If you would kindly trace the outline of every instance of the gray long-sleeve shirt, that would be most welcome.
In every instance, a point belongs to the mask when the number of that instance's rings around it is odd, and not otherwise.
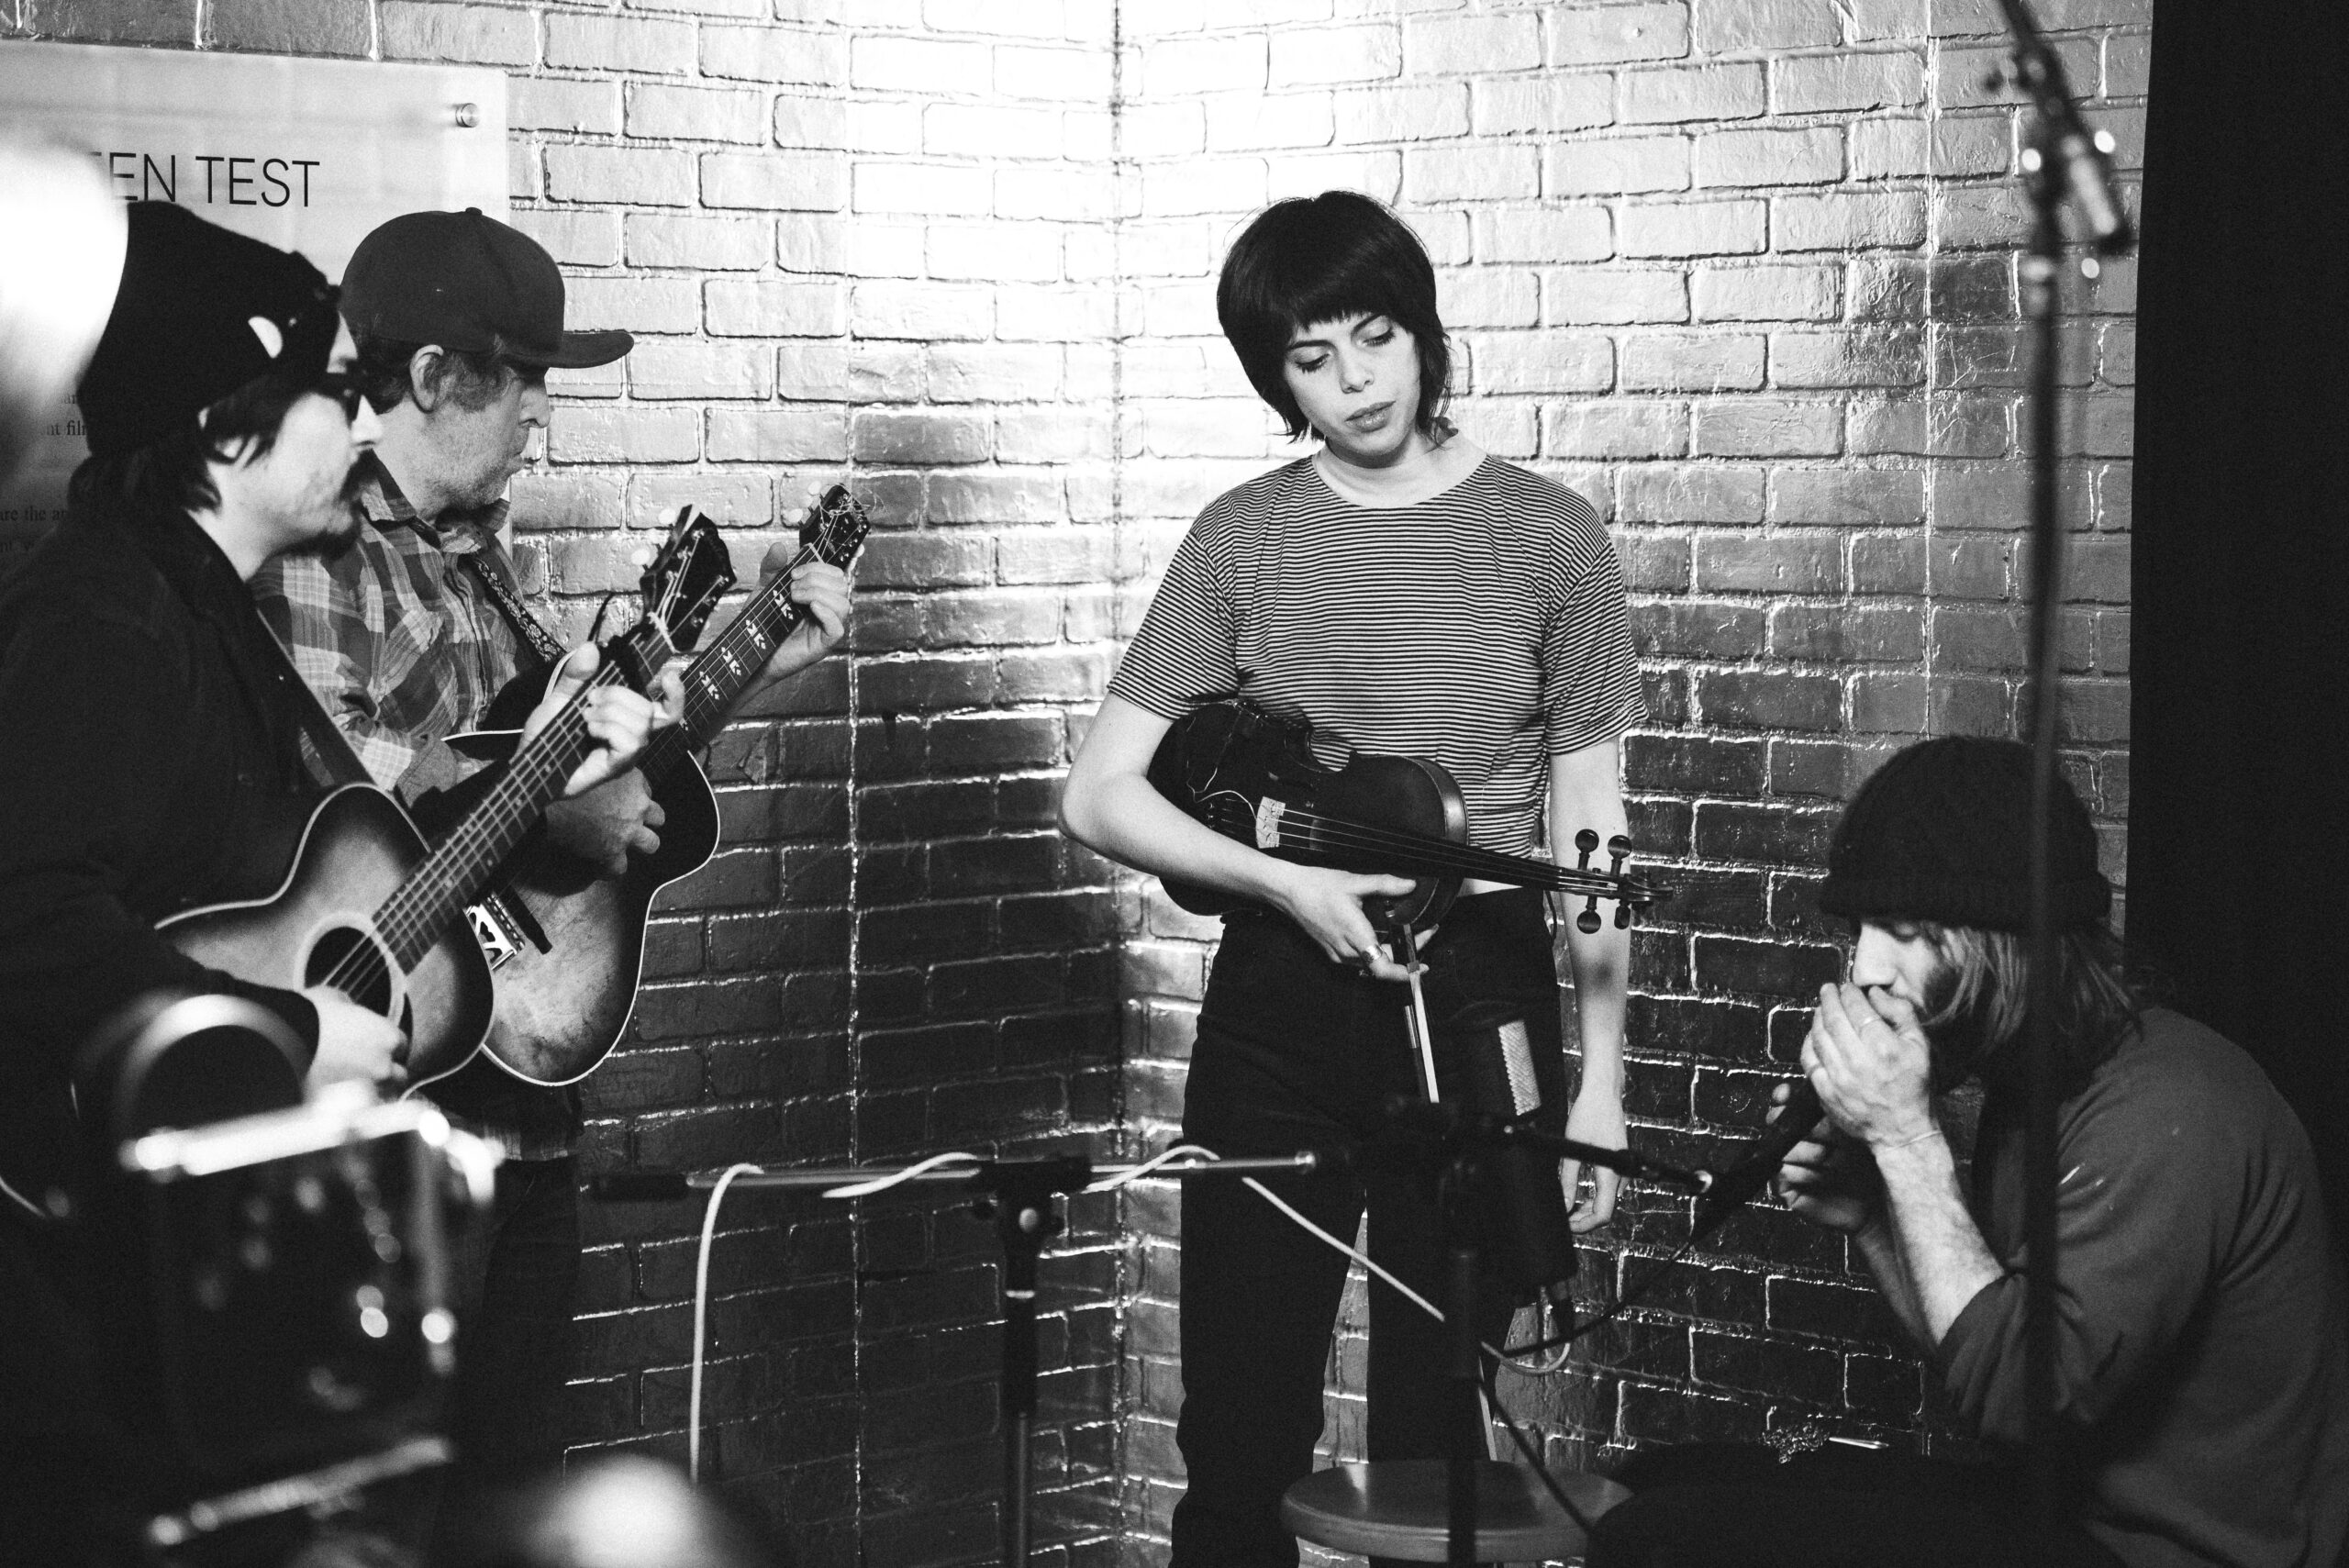
[[[2334,1568],[2349,1532],[2349,1296],[2305,1130],[2249,1056],[2210,1030],[2171,1011],[2149,1009],[2143,1027],[2059,1112],[2058,1404],[2076,1447],[2079,1514],[2087,1529],[2133,1568],[2221,1563],[2248,1568]],[[1994,1092],[1986,1108],[1975,1158],[1973,1207],[1991,1249],[2010,1272],[1978,1293],[1953,1324],[1935,1358],[1951,1396],[1987,1439],[2020,1441],[2025,1424],[2022,1105]]]

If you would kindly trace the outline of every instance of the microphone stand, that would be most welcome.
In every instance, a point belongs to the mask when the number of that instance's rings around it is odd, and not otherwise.
[[[2127,249],[2134,237],[2110,182],[2109,132],[2087,133],[2073,101],[2060,59],[2043,39],[2023,0],[1999,0],[2015,43],[2010,79],[2030,99],[2021,165],[2032,215],[2030,239],[2021,269],[2022,296],[2036,353],[2030,390],[2032,459],[2030,558],[2032,571],[2026,706],[2032,754],[2025,1146],[2026,1258],[2025,1357],[2031,1504],[2041,1530],[2053,1531],[2060,1506],[2054,1459],[2054,1335],[2057,1251],[2056,1097],[2051,1023],[2057,944],[2051,888],[2050,836],[2060,711],[2059,615],[2063,542],[2057,514],[2058,278],[2065,250],[2058,214],[2069,195],[2095,248],[2109,254]],[[2095,276],[2092,259],[2082,269]]]
[[[1137,1177],[1139,1164],[1095,1164],[1081,1155],[936,1164],[744,1170],[729,1186],[829,1193],[884,1182],[957,1184],[985,1195],[972,1207],[976,1218],[993,1219],[1003,1255],[1000,1295],[1004,1318],[999,1404],[1005,1421],[1003,1559],[1006,1568],[1027,1568],[1030,1544],[1030,1445],[1037,1406],[1036,1267],[1045,1243],[1065,1229],[1054,1200],[1108,1180]],[[1459,1388],[1451,1442],[1447,1503],[1452,1562],[1475,1562],[1475,1463],[1481,1442],[1481,1351],[1475,1327],[1477,1259],[1472,1203],[1477,1151],[1519,1143],[1557,1156],[1704,1191],[1715,1177],[1638,1154],[1546,1135],[1495,1118],[1464,1118],[1442,1106],[1410,1101],[1397,1112],[1396,1122],[1419,1140],[1400,1160],[1438,1174],[1448,1259],[1446,1320],[1453,1329],[1446,1374]],[[1169,1161],[1147,1170],[1147,1177],[1177,1179],[1313,1173],[1332,1163],[1325,1155],[1308,1150],[1289,1155]],[[590,1191],[604,1201],[673,1201],[718,1184],[719,1172],[618,1172],[593,1178]]]
[[[1444,1375],[1451,1391],[1444,1424],[1446,1472],[1446,1562],[1453,1568],[1472,1568],[1476,1562],[1477,1467],[1483,1457],[1483,1351],[1476,1323],[1480,1261],[1476,1242],[1476,1198],[1484,1153],[1518,1145],[1631,1175],[1652,1177],[1700,1193],[1710,1190],[1717,1178],[1709,1172],[1683,1168],[1623,1149],[1616,1150],[1538,1132],[1520,1119],[1464,1113],[1454,1104],[1405,1101],[1390,1109],[1389,1123],[1402,1137],[1376,1151],[1385,1162],[1436,1177],[1442,1250],[1446,1263],[1443,1307],[1449,1332]]]
[[[1035,1308],[1039,1260],[1045,1244],[1066,1229],[1055,1200],[1107,1179],[1134,1175],[1136,1165],[1096,1165],[1083,1156],[1051,1156],[932,1166],[867,1166],[762,1170],[741,1173],[729,1187],[826,1192],[898,1177],[907,1183],[954,1184],[983,1195],[971,1207],[975,1218],[993,1220],[1002,1252],[1000,1298],[1003,1318],[999,1405],[1004,1422],[1002,1560],[1007,1568],[1027,1568],[1030,1547],[1030,1442],[1038,1402],[1038,1332]],[[1311,1173],[1323,1165],[1319,1154],[1305,1151],[1285,1156],[1172,1161],[1150,1170],[1148,1176],[1182,1179]],[[718,1173],[639,1173],[597,1177],[592,1187],[598,1196],[616,1201],[674,1199],[718,1184]]]

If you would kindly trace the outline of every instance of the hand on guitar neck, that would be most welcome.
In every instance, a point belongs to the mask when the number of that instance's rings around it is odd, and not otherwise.
[[[731,700],[738,706],[751,702],[777,684],[820,661],[845,639],[850,613],[852,585],[841,566],[807,555],[805,546],[778,542],[768,550],[762,562],[761,582],[763,589],[779,577],[787,577],[786,597],[805,614],[777,646],[773,655]],[[684,717],[685,695],[684,679],[688,661],[674,660],[657,674],[650,693],[669,720]]]
[[[608,879],[628,875],[631,857],[649,858],[659,853],[666,814],[640,773],[631,769],[602,784],[551,805],[545,815],[549,843]],[[746,687],[739,701],[746,701],[823,658],[846,637],[851,588],[845,571],[820,560],[806,560],[794,566],[798,551],[781,543],[770,548],[763,562],[762,584],[789,575],[788,597],[807,614]],[[655,728],[680,720],[685,709],[684,674],[688,660],[672,660],[655,677],[649,693],[657,709]]]

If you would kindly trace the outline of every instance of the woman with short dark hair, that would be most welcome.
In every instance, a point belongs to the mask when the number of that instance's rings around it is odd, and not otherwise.
[[[1146,768],[1170,727],[1208,702],[1234,696],[1361,752],[1433,758],[1461,784],[1475,846],[1574,860],[1576,830],[1623,833],[1618,741],[1642,709],[1620,573],[1596,511],[1571,490],[1483,452],[1442,417],[1451,365],[1430,259],[1408,228],[1367,196],[1335,191],[1275,205],[1252,221],[1227,258],[1217,296],[1221,324],[1257,392],[1315,451],[1219,496],[1181,544],[1071,771],[1061,815],[1070,835],[1122,863],[1241,895],[1263,910],[1230,917],[1201,1011],[1186,1090],[1185,1137],[1231,1155],[1341,1147],[1378,1132],[1390,1097],[1422,1093],[1406,1030],[1407,977],[1363,906],[1410,883],[1280,860],[1211,831],[1152,789]],[[1284,1489],[1308,1472],[1322,1423],[1322,1376],[1347,1262],[1237,1184],[1196,1182],[1184,1192],[1181,1331],[1186,1401],[1178,1432],[1189,1488],[1174,1515],[1174,1564],[1295,1561],[1277,1512]],[[1542,894],[1473,882],[1422,947],[1425,993],[1441,1043],[1481,1030],[1529,1047],[1545,1106],[1565,1103],[1559,993]],[[1442,1451],[1442,1329],[1386,1284],[1372,1285],[1368,1449],[1373,1459],[1431,1457]],[[1411,1175],[1322,1175],[1273,1184],[1302,1214],[1350,1241],[1367,1204],[1372,1256],[1425,1297],[1440,1298],[1439,1226],[1424,1184]],[[1583,1073],[1565,1131],[1590,1143],[1623,1145],[1620,1053],[1628,938],[1613,927],[1571,934]],[[1606,1223],[1615,1196],[1611,1174],[1598,1172],[1574,1229]],[[1486,1340],[1506,1329],[1508,1302],[1497,1300]]]

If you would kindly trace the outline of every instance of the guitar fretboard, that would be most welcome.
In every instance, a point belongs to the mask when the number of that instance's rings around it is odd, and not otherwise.
[[[376,929],[403,971],[412,970],[466,905],[480,894],[595,746],[584,709],[591,693],[625,680],[624,662],[633,659],[640,669],[657,669],[672,653],[658,622],[647,619],[627,635],[625,653],[606,659],[584,686],[518,752],[487,794],[375,914]]]
[[[681,722],[654,738],[639,764],[648,783],[656,786],[692,750],[708,741],[750,681],[805,618],[806,611],[788,597],[789,573],[818,554],[812,547],[803,546],[790,564],[756,591],[725,632],[693,660],[683,673],[685,703]]]

